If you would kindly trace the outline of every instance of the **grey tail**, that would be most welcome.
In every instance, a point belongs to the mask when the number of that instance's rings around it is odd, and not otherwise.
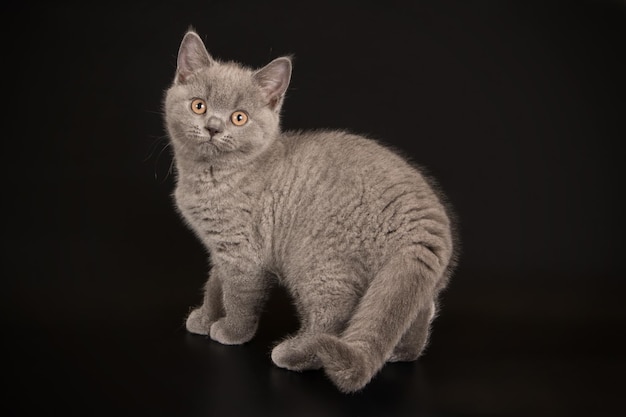
[[[332,335],[322,335],[317,338],[315,350],[327,375],[340,390],[347,393],[360,390],[375,376],[392,354],[394,349],[422,310],[431,309],[436,285],[441,275],[419,256],[405,254],[396,257],[385,265],[374,278],[359,304],[346,329],[340,337]]]

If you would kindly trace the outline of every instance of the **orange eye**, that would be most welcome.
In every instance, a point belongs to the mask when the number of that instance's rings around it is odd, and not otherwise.
[[[205,101],[201,99],[194,99],[191,103],[191,108],[194,113],[198,114],[202,114],[206,113],[207,109]]]
[[[235,111],[231,116],[231,120],[234,125],[238,126],[242,126],[247,123],[248,119],[248,115],[245,112],[241,111]]]

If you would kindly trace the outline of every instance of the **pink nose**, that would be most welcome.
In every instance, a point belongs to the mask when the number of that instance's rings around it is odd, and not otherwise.
[[[219,128],[207,126],[206,128],[208,131],[211,137],[212,137],[218,133],[220,133],[222,130]]]
[[[205,128],[209,133],[211,137],[212,137],[219,133],[223,132],[224,128],[224,124],[222,120],[217,117],[213,116],[208,119]]]

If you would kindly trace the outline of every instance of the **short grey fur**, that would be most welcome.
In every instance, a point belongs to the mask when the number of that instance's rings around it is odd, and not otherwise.
[[[221,62],[211,57],[197,33],[190,29],[180,45],[175,78],[164,99],[165,122],[174,153],[176,172],[175,202],[181,216],[209,251],[211,266],[202,304],[191,311],[185,323],[189,332],[207,336],[222,344],[242,344],[254,337],[265,300],[274,282],[284,286],[292,296],[301,324],[299,331],[274,346],[270,357],[277,366],[296,371],[322,368],[341,392],[354,392],[363,388],[387,362],[416,360],[425,348],[441,290],[445,288],[456,263],[457,244],[451,214],[442,194],[430,179],[404,157],[373,140],[342,131],[281,132],[280,111],[291,76],[291,60],[287,57],[278,58],[257,71],[232,62]]]

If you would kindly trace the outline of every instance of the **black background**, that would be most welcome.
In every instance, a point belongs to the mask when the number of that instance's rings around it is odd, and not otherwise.
[[[2,415],[25,415],[33,410],[55,415],[362,415],[497,416],[619,415],[620,383],[626,370],[623,247],[621,141],[625,139],[626,9],[623,2],[434,1],[430,2],[332,3],[188,2],[161,3],[37,5],[25,3],[3,12],[3,151],[2,155],[3,241],[2,329],[4,350]],[[463,247],[460,266],[445,294],[427,354],[416,363],[388,365],[363,392],[348,397],[337,393],[321,372],[291,373],[272,366],[268,353],[273,342],[297,327],[287,296],[278,289],[270,300],[257,337],[245,346],[226,347],[184,332],[183,320],[190,307],[200,302],[207,265],[206,253],[175,213],[172,202],[173,178],[161,113],[162,98],[173,77],[178,45],[190,24],[200,33],[214,57],[258,67],[283,54],[295,55],[293,78],[283,110],[284,129],[339,128],[369,135],[401,150],[436,176],[458,213]]]

